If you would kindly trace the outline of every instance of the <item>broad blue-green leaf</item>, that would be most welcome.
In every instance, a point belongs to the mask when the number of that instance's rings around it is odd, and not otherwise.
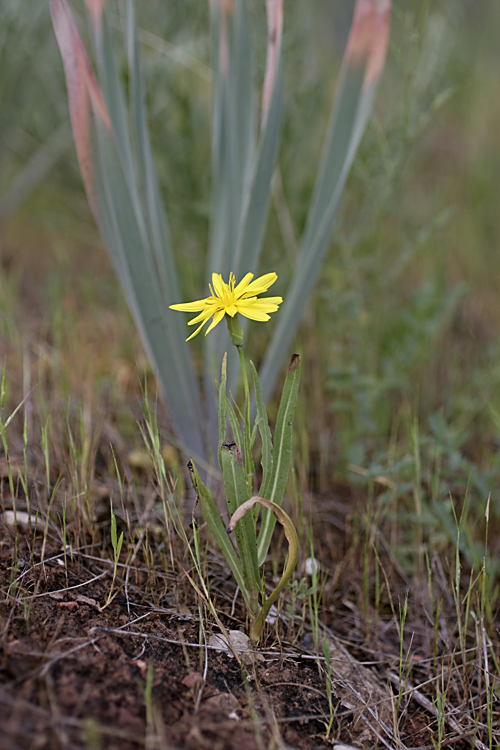
[[[109,31],[104,19],[96,36],[97,58],[105,92],[103,96],[94,76],[83,45],[65,0],[51,0],[51,14],[65,69],[73,130],[83,177],[90,204],[149,356],[156,370],[176,433],[181,442],[202,458],[206,453],[201,428],[203,423],[201,405],[196,379],[180,320],[168,310],[168,305],[179,301],[180,293],[169,243],[167,226],[153,169],[147,133],[136,44],[131,45],[132,112],[135,125],[132,136],[128,128],[129,114],[114,60]],[[147,196],[143,204],[142,197],[144,187]]]
[[[340,79],[327,133],[296,269],[280,310],[279,319],[260,372],[260,377],[265,401],[271,396],[283,361],[286,357],[311,294],[329,243],[334,223],[348,174],[370,113],[375,91],[383,68],[388,41],[390,0],[358,0],[340,75]]]

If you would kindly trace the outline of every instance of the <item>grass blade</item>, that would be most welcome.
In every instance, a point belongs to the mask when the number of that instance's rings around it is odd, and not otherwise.
[[[210,493],[202,481],[193,462],[190,462],[189,466],[191,473],[194,488],[204,517],[233,574],[248,607],[250,602],[248,592],[245,585],[245,581],[242,567],[218,510]]]
[[[241,559],[244,576],[250,600],[250,611],[255,614],[259,609],[258,600],[260,589],[260,580],[257,561],[257,552],[255,522],[251,514],[246,514],[234,532]],[[222,466],[227,503],[230,514],[234,514],[238,507],[249,499],[246,472],[240,451],[236,443],[224,443],[221,448]]]
[[[256,407],[257,414],[256,419],[257,426],[260,434],[262,445],[262,449],[261,464],[263,472],[262,483],[261,488],[268,486],[272,475],[273,467],[273,448],[271,432],[269,426],[267,414],[264,403],[261,388],[256,369],[252,361],[250,361],[250,365],[251,369],[255,393]]]

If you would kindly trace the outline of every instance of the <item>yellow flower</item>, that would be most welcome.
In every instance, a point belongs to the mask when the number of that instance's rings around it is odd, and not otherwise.
[[[227,285],[220,274],[212,273],[212,285],[209,285],[211,296],[202,300],[186,303],[171,305],[170,309],[187,312],[199,312],[200,314],[188,322],[188,326],[202,323],[186,341],[188,341],[198,334],[211,317],[214,318],[205,333],[206,336],[222,319],[226,315],[233,317],[238,313],[250,319],[263,322],[269,320],[269,313],[275,312],[282,301],[282,297],[271,297],[257,300],[257,295],[266,291],[277,279],[277,273],[268,273],[253,281],[253,274],[248,272],[239,284],[235,286],[235,276],[231,272]]]

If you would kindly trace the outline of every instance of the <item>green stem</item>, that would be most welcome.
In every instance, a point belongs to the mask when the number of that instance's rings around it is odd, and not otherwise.
[[[247,485],[249,494],[252,494],[252,486],[254,467],[252,457],[251,432],[250,411],[250,392],[246,366],[243,349],[243,345],[236,345],[239,356],[242,373],[245,398],[244,425],[244,442],[245,464],[245,468],[247,476]]]
[[[245,467],[247,478],[248,495],[252,494],[252,486],[254,467],[252,457],[251,432],[250,415],[250,395],[248,379],[243,349],[244,335],[238,315],[231,316],[226,313],[225,318],[232,343],[237,348],[242,372],[245,397],[244,420],[244,443]]]
[[[242,372],[244,389],[245,397],[245,402],[246,410],[248,407],[248,416],[250,411],[250,399],[249,386],[246,367],[242,345],[237,345],[236,347],[239,355]]]

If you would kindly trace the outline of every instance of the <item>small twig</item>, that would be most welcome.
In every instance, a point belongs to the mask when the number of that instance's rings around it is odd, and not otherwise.
[[[25,599],[30,600],[47,596],[51,596],[55,594],[63,593],[77,589],[88,585],[110,574],[105,570],[104,572],[87,581],[68,587],[53,591],[35,594]]]

